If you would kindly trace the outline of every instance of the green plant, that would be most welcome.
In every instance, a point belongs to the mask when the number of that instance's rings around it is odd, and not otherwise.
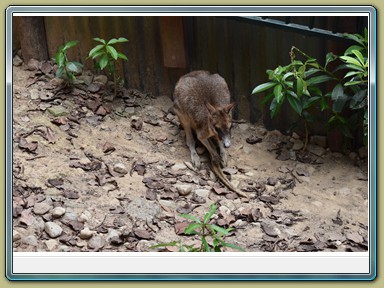
[[[325,110],[331,110],[331,116],[328,121],[328,127],[338,126],[346,137],[352,138],[352,129],[357,127],[358,123],[363,123],[365,139],[367,139],[368,126],[367,99],[368,62],[367,53],[367,31],[364,36],[357,34],[345,34],[346,37],[357,42],[357,45],[350,46],[345,52],[343,56],[337,56],[332,53],[327,53],[324,67],[314,58],[308,55],[296,47],[292,47],[290,53],[290,65],[280,66],[273,70],[267,70],[269,82],[261,84],[254,88],[252,94],[267,92],[261,101],[263,105],[270,101],[270,114],[272,119],[278,114],[285,100],[289,102],[291,108],[301,117],[294,125],[304,121],[305,139],[303,150],[307,147],[309,134],[308,123],[318,120],[318,115]],[[335,85],[331,92],[324,93],[320,84],[327,82]],[[328,64],[338,59],[342,63],[331,71]],[[348,108],[354,112],[350,118],[346,119],[343,115]],[[345,77],[338,77],[339,71],[347,69]],[[299,55],[303,60],[297,59]]]
[[[229,228],[225,229],[221,227],[214,224],[209,223],[211,219],[217,208],[215,204],[211,204],[209,212],[205,214],[202,221],[196,217],[192,215],[188,214],[180,214],[181,217],[191,220],[192,222],[185,229],[183,233],[193,235],[199,235],[201,243],[198,247],[191,245],[185,245],[180,242],[182,241],[175,241],[167,243],[163,243],[156,245],[150,247],[154,248],[172,246],[178,247],[179,252],[222,252],[222,247],[229,247],[240,251],[244,251],[241,247],[224,241],[223,237],[233,230],[233,228]],[[208,244],[207,238],[212,238],[212,245]]]
[[[75,61],[68,61],[67,53],[68,49],[69,49],[77,45],[79,41],[69,41],[64,45],[60,46],[55,56],[55,62],[58,66],[57,72],[56,73],[56,77],[61,78],[62,78],[68,83],[72,83],[76,79],[75,74],[79,73],[82,70],[80,69],[84,66],[80,63]]]
[[[115,99],[117,94],[118,78],[118,74],[116,70],[117,68],[116,63],[119,58],[127,61],[129,59],[122,53],[117,51],[113,45],[119,43],[128,42],[127,38],[121,37],[117,39],[115,37],[107,42],[103,39],[97,38],[93,38],[93,40],[102,43],[95,46],[89,53],[88,58],[94,59],[99,58],[96,64],[100,70],[108,69],[109,74],[113,77],[114,87],[114,97]]]

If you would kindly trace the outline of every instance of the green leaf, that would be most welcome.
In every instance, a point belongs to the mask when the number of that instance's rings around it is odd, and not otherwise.
[[[277,84],[275,87],[273,92],[276,100],[278,102],[276,103],[281,103],[283,98],[282,87],[282,85],[281,84]]]
[[[322,96],[320,105],[321,107],[321,111],[326,111],[324,110],[328,109],[328,105],[327,98],[323,97]]]
[[[221,245],[227,247],[244,252],[246,251],[242,248],[234,244],[228,243],[223,241],[221,244],[223,244]]]
[[[111,55],[114,60],[117,60],[118,56],[118,54],[115,48],[111,46],[107,45],[106,48],[106,49],[110,55]]]
[[[98,52],[105,46],[100,44],[96,46],[89,52],[89,53],[88,57],[92,57],[93,59],[97,57],[98,56],[93,56]]]
[[[307,78],[312,75],[322,70],[314,68],[313,68],[309,69],[304,73],[304,78]]]
[[[104,54],[102,58],[99,61],[100,69],[102,70],[107,66],[109,62],[108,55],[106,54]]]
[[[367,101],[367,90],[365,89],[362,90],[357,92],[352,98],[350,102],[350,108],[353,109],[360,109],[364,107],[366,105]]]
[[[227,235],[229,232],[225,229],[219,226],[213,224],[209,224],[208,226],[207,224],[208,228],[210,228],[213,232],[215,231],[221,233],[223,235]]]
[[[308,86],[312,86],[313,85],[322,83],[333,79],[334,78],[328,75],[318,75],[320,76],[316,76],[311,78],[306,81]]]
[[[274,95],[273,92],[271,92],[267,94],[260,102],[261,105],[265,105],[268,101],[272,99]]]
[[[79,73],[80,69],[79,70],[79,66],[72,62],[68,62],[66,65],[67,70],[71,71],[69,72]]]
[[[178,246],[179,242],[175,241],[171,241],[173,242],[163,243],[162,243],[148,247],[152,249],[155,248],[163,247],[172,246]]]
[[[329,53],[327,53],[326,58],[325,68],[326,68],[328,64],[338,58],[337,57],[337,56],[331,52]]]
[[[272,118],[273,118],[277,115],[280,110],[281,106],[281,103],[279,103],[276,101],[276,97],[275,99],[274,97],[270,105],[271,117]]]
[[[352,53],[355,54],[355,55],[359,61],[362,66],[364,66],[365,62],[364,58],[360,51],[356,50],[352,50]]]
[[[355,41],[356,42],[363,46],[365,46],[364,40],[362,40],[362,36],[361,36],[357,34],[353,34],[355,35],[346,33],[344,35],[345,37]]]
[[[269,89],[275,86],[278,83],[272,82],[269,82],[261,84],[254,88],[254,91],[253,89],[252,94],[260,93],[261,92]]]
[[[61,66],[61,68],[60,66],[56,72],[56,77],[59,78],[61,77],[64,71],[64,66]]]
[[[337,113],[339,113],[343,110],[344,104],[345,104],[347,100],[347,96],[344,94],[344,90],[342,84],[337,84],[334,88],[331,95],[332,100],[334,101],[333,106],[333,111]]]
[[[295,97],[289,94],[287,96],[288,101],[295,112],[300,115],[302,114],[302,107],[303,109],[301,102]]]
[[[205,224],[208,223],[208,222],[212,216],[215,212],[217,208],[215,204],[211,204],[210,207],[210,211],[204,215],[203,223]]]
[[[190,224],[185,228],[184,233],[187,234],[193,234],[198,232],[195,229],[201,228],[201,224],[197,223],[192,223]]]
[[[352,52],[353,50],[360,51],[364,50],[364,47],[357,45],[353,45],[348,48],[347,49],[344,53],[345,57],[346,56],[354,54]]]
[[[316,86],[308,86],[308,90],[311,94],[312,95],[317,96],[321,96],[323,95],[321,90]]]
[[[181,214],[178,216],[188,219],[197,223],[198,223],[202,224],[201,223],[200,219],[199,219],[195,216],[188,214]]]
[[[303,92],[303,80],[299,77],[298,76],[296,84],[297,92],[297,96],[300,98],[302,96]]]
[[[350,86],[363,84],[367,84],[367,80],[362,80],[358,81],[350,81],[345,83],[344,86]]]
[[[315,96],[310,98],[304,103],[303,108],[303,109],[307,109],[313,105],[321,99],[321,97],[319,96]]]
[[[107,53],[103,50],[101,50],[93,54],[92,59],[98,58],[99,57]]]
[[[206,240],[205,236],[203,236],[202,239],[203,248],[205,252],[211,252],[211,250],[207,241]]]
[[[63,49],[63,50],[67,50],[72,47],[76,46],[79,42],[80,41],[76,40],[74,41],[70,41],[66,43]]]
[[[289,72],[287,73],[283,76],[282,81],[284,81],[289,77],[293,76],[295,74],[293,72]]]
[[[60,67],[63,66],[63,65],[65,61],[65,57],[64,53],[60,52],[56,54],[55,59],[56,64]]]
[[[125,37],[121,37],[117,39],[115,38],[114,38],[110,40],[109,40],[107,44],[110,45],[114,45],[112,44],[119,43],[128,42],[128,39],[124,38]]]
[[[127,56],[122,53],[118,52],[118,57],[120,58],[128,61],[128,58],[126,57]]]
[[[361,64],[359,61],[352,57],[348,56],[340,56],[340,58],[349,64],[351,64],[355,65],[359,67],[363,67],[364,65],[365,64]]]
[[[366,72],[364,68],[360,66],[357,66],[353,64],[345,64],[346,68],[353,69],[351,70],[356,70],[364,73]]]
[[[96,37],[97,38],[93,38],[93,40],[100,42],[105,45],[106,45],[106,41],[103,39]]]
[[[357,75],[359,75],[362,73],[359,71],[350,71],[343,77],[345,78]]]

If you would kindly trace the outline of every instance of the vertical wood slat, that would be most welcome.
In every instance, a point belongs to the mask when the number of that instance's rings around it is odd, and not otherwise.
[[[173,16],[171,17],[165,16],[160,18],[160,26],[161,44],[163,56],[163,62],[165,67],[174,68],[186,68],[186,55],[184,39],[183,21],[183,17]]]

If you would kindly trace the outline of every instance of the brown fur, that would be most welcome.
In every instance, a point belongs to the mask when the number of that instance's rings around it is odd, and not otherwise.
[[[242,196],[247,197],[244,193],[236,190],[231,184],[222,171],[220,166],[226,166],[227,162],[227,158],[224,146],[229,147],[230,143],[230,131],[232,119],[231,113],[234,103],[230,103],[230,93],[227,85],[224,79],[218,74],[211,74],[206,71],[193,71],[181,77],[175,86],[174,95],[174,111],[177,115],[185,131],[186,137],[186,142],[191,152],[192,163],[198,168],[200,168],[200,159],[195,149],[195,140],[192,133],[194,131],[198,139],[207,149],[211,157],[212,170],[221,181],[231,190]]]

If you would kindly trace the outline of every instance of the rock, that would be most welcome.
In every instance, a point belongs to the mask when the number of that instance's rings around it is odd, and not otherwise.
[[[45,231],[51,238],[55,238],[61,235],[63,231],[63,229],[57,224],[53,222],[46,222],[45,225]]]
[[[344,197],[347,196],[351,195],[351,189],[347,188],[348,187],[344,187],[339,190],[339,194]]]
[[[83,229],[80,232],[79,237],[84,240],[87,239],[89,239],[97,232],[89,230],[89,228],[87,227]]]
[[[176,184],[175,187],[177,190],[179,194],[179,195],[184,196],[189,195],[192,191],[193,186],[189,184]]]
[[[276,178],[270,177],[268,177],[267,182],[268,185],[275,186],[277,182]]]
[[[230,215],[231,213],[231,211],[228,207],[224,206],[220,206],[218,209],[219,212],[223,215]]]
[[[269,185],[265,185],[265,192],[268,194],[270,194],[274,192],[274,186]]]
[[[51,211],[53,217],[58,218],[64,215],[66,211],[66,209],[62,207],[55,207],[52,211],[52,213]]]
[[[224,199],[220,201],[220,205],[228,207],[228,210],[229,208],[231,212],[232,211],[236,209],[236,208],[232,200]]]
[[[349,154],[349,158],[353,161],[355,161],[357,159],[358,155],[356,152],[350,152]]]
[[[183,163],[176,163],[170,168],[174,171],[185,170],[187,168],[185,164]]]
[[[58,106],[54,106],[47,108],[47,111],[55,117],[57,117],[64,116],[68,114],[68,111],[63,106],[57,105]]]
[[[293,132],[292,134],[292,138],[295,139],[300,139],[300,137],[297,133]]]
[[[368,157],[368,151],[367,147],[361,147],[358,151],[359,157],[363,159]]]
[[[84,82],[84,84],[88,86],[92,83],[93,79],[93,74],[89,71],[85,73],[82,73],[84,74],[76,78]]]
[[[48,251],[52,251],[54,249],[58,246],[58,241],[54,239],[49,239],[51,240],[48,240],[44,242],[48,250]]]
[[[323,207],[323,203],[319,201],[313,201],[312,204],[317,207],[319,208]]]
[[[16,66],[21,66],[23,62],[23,60],[19,57],[21,56],[16,55],[13,59],[13,65]]]
[[[88,87],[88,91],[92,93],[98,93],[96,92],[100,91],[101,88],[99,83],[96,83],[95,82],[91,83]]]
[[[49,74],[52,70],[52,65],[48,62],[44,62],[43,64],[42,62],[41,68],[40,68],[43,73],[45,74]]]
[[[240,123],[238,126],[241,131],[243,131],[243,132],[248,130],[249,129],[249,125],[246,123]]]
[[[104,86],[106,86],[108,82],[108,79],[106,75],[98,75],[94,77],[93,81],[100,84]]]
[[[48,203],[44,202],[39,202],[41,203],[37,203],[34,205],[33,212],[37,215],[42,215],[46,213],[50,210],[51,206]]]
[[[325,136],[315,135],[311,137],[310,143],[325,148],[327,147],[327,137]]]
[[[320,157],[324,155],[326,151],[325,148],[321,147],[322,146],[313,145],[309,145],[308,147],[308,151],[313,154]]]
[[[232,180],[230,182],[234,188],[238,188],[240,185],[240,181],[236,179]]]
[[[34,60],[33,58],[29,60],[27,64],[28,70],[33,71],[38,70],[39,68],[39,61],[35,59]]]
[[[110,228],[108,233],[107,236],[107,241],[110,242],[111,242],[111,239],[116,238],[120,238],[120,234],[117,230],[113,229]]]
[[[238,228],[245,227],[248,223],[249,222],[239,219],[238,219],[234,224],[233,222],[233,226],[236,228]]]
[[[38,89],[32,89],[29,91],[31,100],[35,100],[40,99],[40,94]]]
[[[65,81],[61,78],[53,78],[49,83],[53,86],[57,87],[61,86],[64,82]]]
[[[88,242],[88,248],[96,250],[99,250],[101,248],[105,245],[105,241],[103,237],[99,235],[92,237]]]
[[[130,115],[135,114],[135,107],[126,107],[124,111],[126,114]]]
[[[124,175],[128,173],[128,169],[126,167],[123,163],[118,163],[114,165],[113,170],[118,173],[123,174],[124,174]]]
[[[80,215],[79,220],[79,221],[85,223],[83,222],[88,222],[91,218],[92,220],[92,213],[87,210],[86,210]]]
[[[141,198],[136,198],[130,202],[126,207],[125,211],[126,211],[127,215],[130,215],[130,217],[139,219],[144,220],[150,220],[152,219],[160,213],[160,206],[155,202],[151,201]]]
[[[197,196],[204,198],[208,198],[210,191],[206,189],[196,189],[195,192]]]
[[[21,239],[21,236],[19,232],[15,230],[13,230],[13,239],[12,237],[13,241],[14,242],[15,242]]]
[[[32,246],[38,246],[38,241],[36,237],[37,236],[31,235],[24,237],[22,241],[25,244]]]
[[[304,143],[299,139],[295,139],[293,143],[292,150],[293,150],[297,151],[302,149],[304,147]]]

